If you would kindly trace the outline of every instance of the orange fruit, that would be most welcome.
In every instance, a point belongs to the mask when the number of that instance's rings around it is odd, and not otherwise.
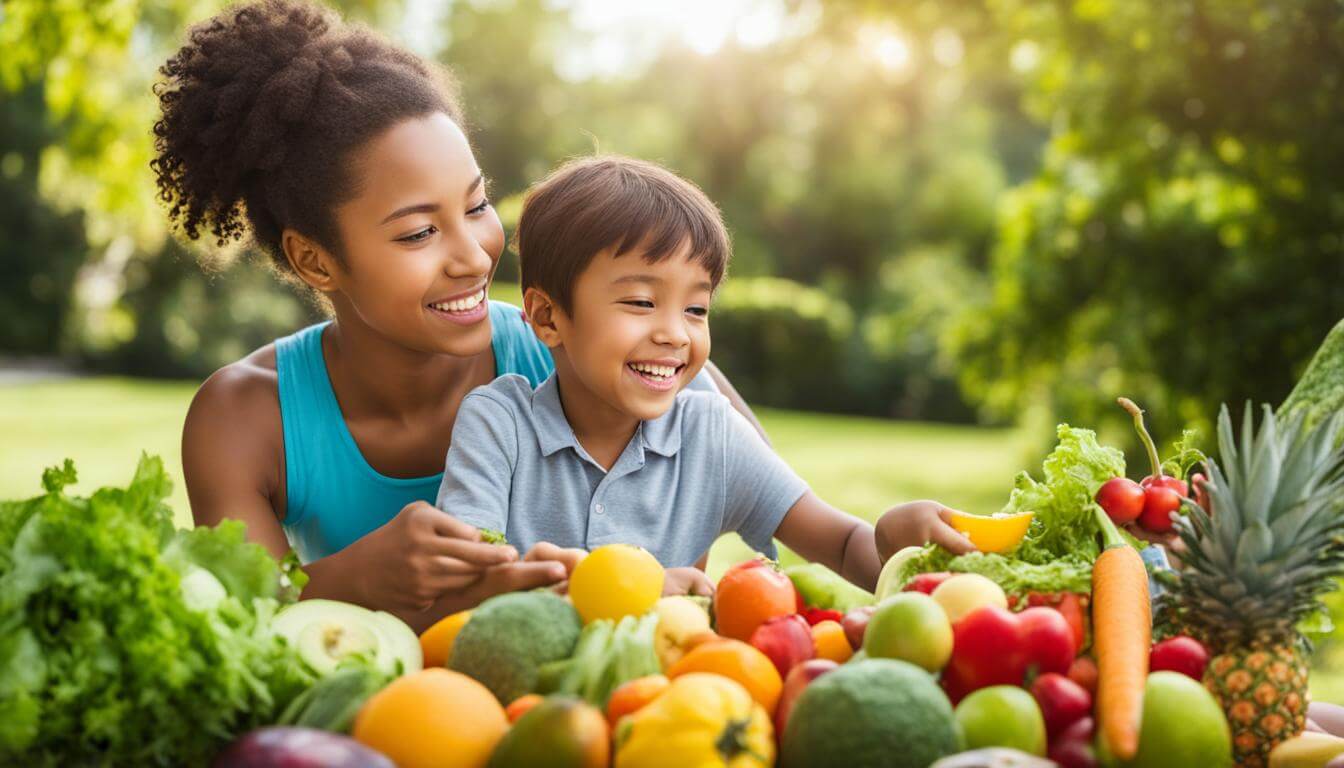
[[[817,658],[828,659],[842,664],[852,656],[854,651],[841,624],[832,620],[827,620],[818,623],[812,627],[812,636]]]
[[[715,674],[734,680],[744,687],[769,715],[773,715],[781,694],[783,682],[774,664],[764,653],[747,643],[731,639],[724,639],[700,644],[690,651],[667,671],[667,676],[674,679],[688,673],[699,672]]]
[[[352,732],[356,740],[386,755],[400,768],[479,768],[486,765],[494,749],[509,727],[504,710],[486,687],[465,675],[438,666],[398,678],[367,700],[356,716]]]
[[[505,708],[506,717],[510,723],[514,723],[521,717],[544,700],[544,696],[534,693],[526,694],[516,699]]]
[[[471,617],[471,610],[465,610],[450,615],[440,620],[422,633],[419,638],[423,654],[425,667],[433,667],[446,666],[451,654],[453,644],[457,635]]]
[[[746,642],[760,625],[770,618],[795,613],[799,608],[797,594],[790,578],[760,559],[736,564],[726,572],[717,585],[713,600],[716,631],[721,635]]]
[[[608,700],[606,716],[610,725],[614,728],[620,718],[639,710],[656,698],[670,686],[669,677],[659,674],[645,676],[628,681],[615,689]]]

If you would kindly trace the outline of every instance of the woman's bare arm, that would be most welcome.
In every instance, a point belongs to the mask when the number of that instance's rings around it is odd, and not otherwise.
[[[707,360],[704,367],[719,390],[721,394],[725,395],[734,409],[743,415],[747,420],[760,435],[767,445],[770,445],[770,439],[749,405],[722,372],[712,362]]]

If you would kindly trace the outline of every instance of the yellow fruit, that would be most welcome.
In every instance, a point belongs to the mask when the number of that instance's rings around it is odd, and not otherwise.
[[[1009,551],[1017,547],[1023,539],[1034,516],[1033,512],[1024,512],[1015,514],[987,516],[953,512],[950,517],[950,522],[953,528],[966,534],[979,551],[990,553],[1001,553]]]
[[[711,629],[708,613],[692,600],[682,596],[668,596],[660,599],[656,602],[654,610],[658,613],[659,618],[654,643],[655,649],[663,669],[668,669],[679,660],[689,649],[689,640]]]
[[[450,615],[437,622],[420,635],[419,639],[423,654],[425,667],[445,666],[450,657],[453,643],[458,633],[471,617],[471,610],[465,610]]]
[[[400,768],[478,768],[485,766],[497,744],[509,727],[505,712],[487,688],[465,675],[439,667],[433,667],[397,679],[369,699],[359,711],[351,733],[356,740],[385,754]]]
[[[938,586],[931,595],[945,610],[951,623],[954,624],[965,616],[981,607],[992,606],[1007,609],[1007,601],[1005,593],[995,582],[981,575],[965,573],[952,576]]]
[[[1282,742],[1269,753],[1269,768],[1320,768],[1338,756],[1344,754],[1344,739],[1324,733],[1305,731],[1299,735]]]
[[[600,619],[618,620],[627,615],[640,616],[650,611],[661,595],[664,581],[664,569],[651,554],[641,548],[622,544],[600,546],[578,564],[571,575],[568,588],[571,601],[585,624]]]

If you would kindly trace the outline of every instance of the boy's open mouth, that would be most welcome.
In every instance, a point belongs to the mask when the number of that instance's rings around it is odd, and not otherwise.
[[[686,364],[679,362],[675,364],[665,363],[645,362],[627,362],[626,367],[640,380],[652,389],[659,390],[664,390],[672,388]]]

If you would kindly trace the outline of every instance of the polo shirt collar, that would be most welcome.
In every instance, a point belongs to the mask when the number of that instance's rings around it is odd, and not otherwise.
[[[573,448],[582,455],[586,455],[574,434],[573,430],[565,417],[559,394],[558,379],[554,372],[533,392],[532,405],[539,448],[545,457],[567,448]],[[675,455],[681,448],[681,432],[680,425],[681,409],[679,402],[657,419],[640,422],[634,436],[640,447],[668,457]]]

